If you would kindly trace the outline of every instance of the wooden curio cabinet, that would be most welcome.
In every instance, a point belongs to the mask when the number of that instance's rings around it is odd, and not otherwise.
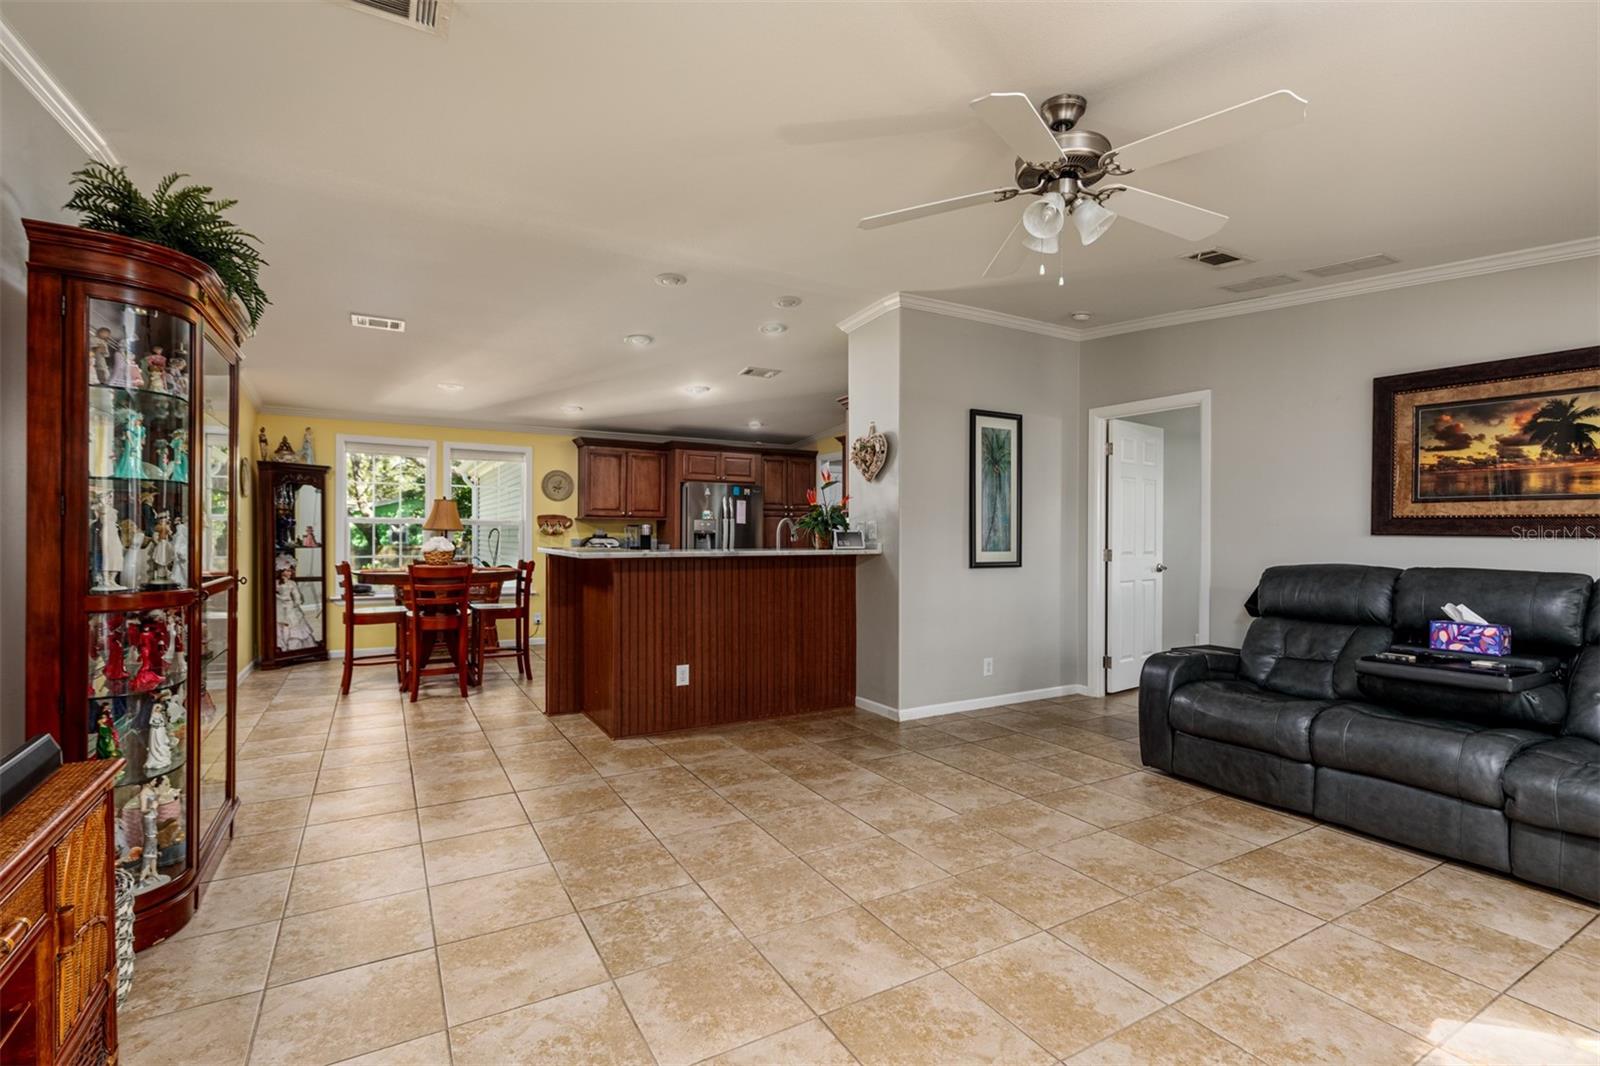
[[[258,557],[256,570],[259,646],[258,667],[275,668],[303,662],[327,659],[326,608],[327,593],[326,492],[329,467],[289,462],[262,461],[257,464],[256,550]]]
[[[237,802],[234,776],[237,600],[240,585],[235,532],[238,359],[248,322],[210,267],[163,246],[70,226],[25,220],[28,241],[28,453],[27,720],[29,733],[51,732],[68,759],[125,758],[113,788],[113,834],[118,863],[137,879],[135,942],[140,949],[173,934],[193,916],[204,876],[227,846]]]

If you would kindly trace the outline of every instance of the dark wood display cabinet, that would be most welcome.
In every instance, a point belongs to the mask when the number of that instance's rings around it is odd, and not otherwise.
[[[328,658],[326,622],[328,559],[326,532],[326,488],[330,467],[288,462],[262,461],[257,464],[256,550],[258,558],[256,574],[259,645],[258,667],[273,668]]]
[[[575,440],[579,455],[577,488],[579,517],[585,519],[629,518],[643,520],[661,520],[667,516],[667,453],[660,445],[579,438]]]
[[[54,735],[68,760],[123,758],[113,786],[113,844],[118,864],[137,880],[135,942],[141,949],[180,930],[196,909],[204,875],[219,859],[231,834],[235,808],[236,611],[240,584],[235,547],[238,354],[248,322],[210,267],[160,245],[68,226],[25,219],[28,241],[28,435],[27,728]]]

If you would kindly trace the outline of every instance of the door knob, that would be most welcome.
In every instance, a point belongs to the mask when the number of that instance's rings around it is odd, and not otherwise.
[[[1165,572],[1168,568],[1167,564],[1161,563],[1155,564],[1155,572],[1160,573]]]

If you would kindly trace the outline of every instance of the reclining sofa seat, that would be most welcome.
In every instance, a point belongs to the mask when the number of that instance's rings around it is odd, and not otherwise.
[[[1237,653],[1211,648],[1151,656],[1140,683],[1140,741],[1144,763],[1233,792],[1443,855],[1483,865],[1594,899],[1600,898],[1600,645],[1600,598],[1585,575],[1436,568],[1406,570],[1324,564],[1269,568],[1251,601],[1258,616]],[[1427,622],[1443,616],[1444,602],[1461,602],[1512,627],[1515,653],[1543,656],[1559,669],[1558,681],[1507,698],[1355,674],[1354,661],[1394,643],[1426,643]]]

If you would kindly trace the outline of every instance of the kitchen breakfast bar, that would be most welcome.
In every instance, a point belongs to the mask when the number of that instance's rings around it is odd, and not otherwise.
[[[799,550],[663,551],[540,548],[546,560],[546,714],[584,713],[613,739],[806,713],[853,705],[855,677],[855,568],[864,558],[881,554],[878,549]]]

